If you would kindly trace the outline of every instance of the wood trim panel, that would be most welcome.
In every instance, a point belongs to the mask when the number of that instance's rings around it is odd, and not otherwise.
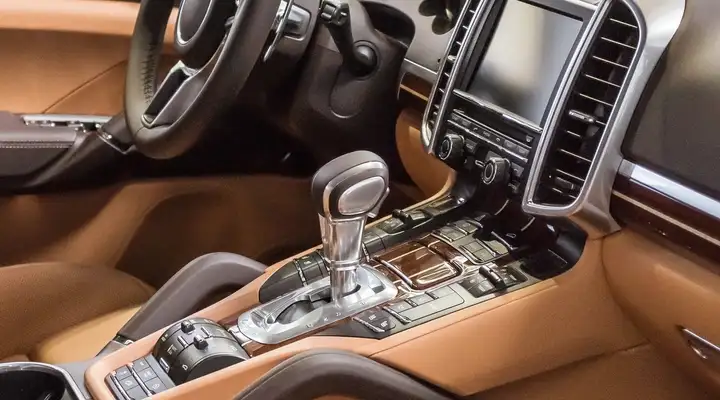
[[[611,204],[611,211],[615,217],[624,223],[648,230],[668,239],[680,246],[700,255],[714,259],[720,259],[720,220],[699,211],[664,195],[650,188],[619,174],[616,179]]]

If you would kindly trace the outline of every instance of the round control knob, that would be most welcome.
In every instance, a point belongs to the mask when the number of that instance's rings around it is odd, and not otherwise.
[[[508,183],[510,172],[510,164],[508,160],[498,157],[491,157],[486,161],[482,176],[482,181],[487,185],[496,185]]]
[[[175,384],[178,385],[248,359],[250,357],[231,333],[222,326],[213,321],[200,318],[191,318],[176,324],[167,329],[157,342],[153,350],[153,355],[164,370]]]
[[[441,160],[446,161],[451,161],[459,158],[463,155],[464,138],[457,134],[452,133],[448,133],[443,139],[440,145],[438,156]]]

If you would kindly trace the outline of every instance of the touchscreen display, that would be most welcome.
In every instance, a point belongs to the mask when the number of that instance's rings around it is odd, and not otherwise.
[[[467,91],[484,102],[499,107],[525,119],[535,125],[540,126],[560,75],[583,25],[582,21],[565,15],[517,0],[508,0],[500,18],[494,34]]]

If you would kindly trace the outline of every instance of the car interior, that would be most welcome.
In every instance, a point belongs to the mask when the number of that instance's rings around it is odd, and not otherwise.
[[[711,0],[0,0],[0,94],[0,330],[0,399],[27,400],[351,399],[488,400],[533,399],[711,399],[720,396],[720,205],[718,110],[720,95],[720,1]]]

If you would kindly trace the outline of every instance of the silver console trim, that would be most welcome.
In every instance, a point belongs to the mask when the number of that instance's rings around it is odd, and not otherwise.
[[[246,312],[239,316],[237,324],[241,333],[252,341],[262,344],[278,344],[309,333],[330,325],[341,320],[353,317],[373,307],[381,305],[395,298],[399,289],[385,275],[366,265],[361,265],[357,269],[358,290],[334,301],[324,304],[294,321],[286,324],[279,322],[278,318],[290,305],[303,301],[311,301],[315,298],[330,290],[330,278],[326,277]]]
[[[535,203],[533,199],[543,164],[553,135],[543,135],[536,159],[532,166],[527,187],[523,199],[523,210],[532,214],[553,217],[575,217],[587,227],[602,235],[611,233],[621,228],[610,213],[610,202],[614,180],[623,159],[621,148],[627,129],[646,86],[659,60],[680,26],[685,8],[685,0],[621,0],[633,13],[639,23],[640,44],[613,112],[590,169],[587,179],[576,200],[566,206],[551,206]],[[558,122],[553,121],[553,130]]]
[[[627,160],[623,160],[619,169],[619,173],[633,181],[649,188],[672,199],[715,218],[720,220],[720,201],[704,194],[696,191],[657,173],[643,166],[638,165]]]
[[[77,384],[69,373],[65,370],[54,365],[36,362],[14,362],[10,363],[6,363],[0,364],[0,373],[14,371],[34,371],[50,373],[57,376],[58,375],[65,379],[68,391],[73,395],[76,400],[84,400],[85,397]]]
[[[434,150],[437,140],[438,129],[441,125],[442,117],[446,110],[450,96],[449,93],[445,93],[439,106],[438,115],[435,125],[431,130],[428,121],[432,113],[432,106],[439,91],[439,84],[442,79],[438,76],[433,85],[424,114],[421,129],[421,140],[426,151],[430,154],[434,154]],[[493,0],[481,0],[478,4],[477,10],[475,10],[467,31],[466,39],[460,44],[460,48],[451,68],[447,86],[443,90],[454,87],[460,67],[468,50],[470,41],[469,37],[475,34],[478,25],[481,19],[487,19],[488,4]],[[438,70],[438,74],[443,73],[447,64],[450,51],[456,41],[458,30],[463,29],[463,23],[473,1],[467,0],[459,17],[459,22],[454,29],[444,54],[442,61]]]

